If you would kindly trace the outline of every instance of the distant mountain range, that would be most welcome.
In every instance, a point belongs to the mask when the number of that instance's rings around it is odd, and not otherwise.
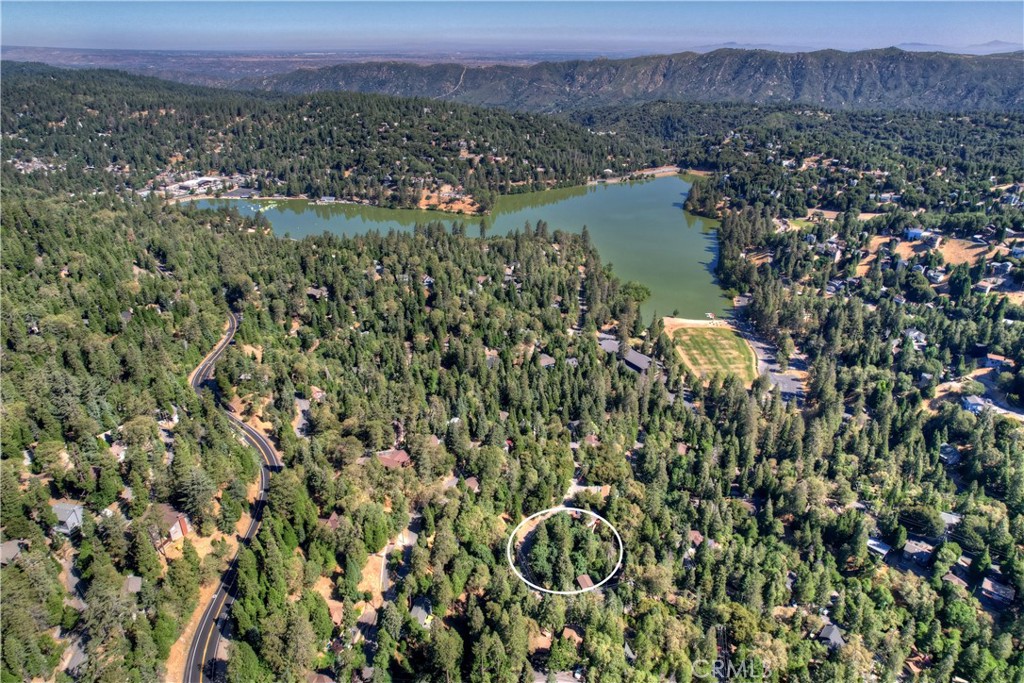
[[[112,68],[194,84],[298,93],[338,90],[430,97],[523,111],[557,112],[662,100],[715,102],[798,103],[833,109],[891,109],[1020,111],[1024,106],[1024,52],[1013,44],[995,41],[959,50],[997,54],[950,54],[941,46],[909,43],[898,48],[849,52],[830,50],[804,52],[797,46],[775,46],[771,51],[758,46],[704,47],[678,54],[619,58],[570,59],[551,51],[546,61],[534,62],[538,55],[476,54],[423,55],[371,54],[350,51],[270,53],[54,49],[4,46],[3,59],[41,62],[57,66]]]
[[[767,103],[800,103],[834,109],[914,109],[948,111],[989,110],[1019,111],[1024,105],[1024,52],[982,56],[907,51],[891,48],[850,53],[832,50],[804,53],[785,53],[760,50],[722,49],[702,54],[693,52],[615,60],[547,62],[524,66],[465,66],[458,64],[417,65],[404,62],[355,63],[240,80],[236,86],[294,93],[342,90],[440,98],[481,105],[531,111],[555,112],[659,100]]]

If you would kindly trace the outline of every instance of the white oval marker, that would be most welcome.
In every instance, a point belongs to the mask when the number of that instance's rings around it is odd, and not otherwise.
[[[609,581],[617,572],[621,566],[624,554],[624,545],[617,529],[601,516],[591,511],[573,507],[557,506],[537,512],[522,520],[513,530],[508,540],[506,551],[506,559],[515,575],[527,585],[536,590],[544,593],[560,595],[576,595],[596,590]],[[544,588],[529,581],[520,572],[513,561],[512,550],[514,541],[520,529],[531,520],[544,515],[557,513],[562,511],[571,512],[577,512],[589,515],[606,524],[614,533],[619,549],[617,563],[611,572],[602,580],[591,587],[572,591],[560,591]]]

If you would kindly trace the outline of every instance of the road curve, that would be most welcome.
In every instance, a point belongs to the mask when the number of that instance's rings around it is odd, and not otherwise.
[[[216,660],[218,648],[223,635],[229,609],[234,600],[238,551],[221,578],[220,585],[203,612],[189,648],[184,675],[184,683],[210,683],[222,677],[210,669],[212,660]],[[265,436],[240,420],[230,412],[224,412],[245,443],[254,448],[261,455],[260,484],[259,492],[253,508],[251,522],[241,540],[240,548],[248,545],[259,529],[262,519],[271,472],[280,468],[281,464],[273,448]],[[206,382],[212,380],[214,366],[230,344],[237,330],[240,319],[238,314],[232,313],[229,318],[227,330],[222,338],[191,375],[189,381],[193,389],[198,393]]]

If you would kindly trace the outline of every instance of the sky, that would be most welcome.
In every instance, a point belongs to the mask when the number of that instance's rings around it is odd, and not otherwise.
[[[816,2],[732,1],[644,2],[624,1],[570,2],[326,2],[180,2],[52,2],[3,0],[0,4],[0,42],[4,45],[124,49],[284,51],[357,50],[396,52],[421,50],[512,51],[668,52],[728,42],[852,50],[915,43],[965,47],[1000,40],[1024,46],[1024,2],[1014,0],[991,2],[916,1],[904,2]]]

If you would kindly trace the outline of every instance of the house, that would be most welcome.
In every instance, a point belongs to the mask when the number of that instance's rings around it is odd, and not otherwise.
[[[1004,605],[1008,605],[1012,603],[1016,596],[1015,590],[1007,585],[998,582],[987,576],[983,581],[981,587],[981,591],[982,597],[992,602]]]
[[[391,448],[375,454],[382,466],[389,469],[399,469],[407,466],[411,464],[411,459],[409,455],[405,450]]]
[[[962,397],[961,402],[963,409],[964,409],[976,415],[981,413],[987,405],[987,401],[978,396],[971,395]]]
[[[817,636],[817,640],[825,645],[831,650],[840,649],[846,645],[839,628],[833,624],[830,623],[825,625]]]
[[[330,530],[335,531],[339,528],[340,524],[341,517],[336,511],[332,511],[331,515],[327,518],[321,518],[318,520],[330,529]]]
[[[911,342],[915,349],[920,350],[927,345],[927,336],[915,328],[910,328],[904,331],[904,336]]]
[[[6,566],[15,560],[21,553],[23,545],[28,542],[24,540],[8,540],[0,544],[0,566]]]
[[[156,506],[158,513],[162,528],[169,529],[160,544],[161,546],[188,536],[191,531],[191,527],[187,516],[177,511],[171,506],[167,504],[159,504]]]
[[[306,683],[336,683],[335,680],[324,674],[319,673],[315,672],[308,672],[305,678]]]
[[[904,234],[905,239],[910,240],[915,240],[919,239],[924,235],[925,231],[922,226],[910,226],[905,229]]]
[[[650,357],[631,349],[623,355],[623,360],[627,367],[632,370],[641,374],[647,372],[653,362]]]
[[[876,538],[869,538],[867,542],[867,547],[870,552],[884,559],[891,550],[891,546],[880,539]]]
[[[628,643],[624,643],[624,654],[628,662],[633,663],[636,659],[636,655]]]
[[[1011,370],[1014,366],[1014,361],[1011,359],[1003,355],[988,353],[984,361],[984,367]]]
[[[904,547],[903,551],[903,555],[906,560],[910,560],[921,566],[925,566],[930,562],[933,550],[931,545],[923,541],[909,540]]]
[[[600,440],[595,434],[591,434],[584,437],[583,442],[584,444],[593,448],[598,448],[601,444]]]
[[[124,587],[125,594],[136,594],[140,592],[142,587],[142,577],[130,575],[125,578]]]
[[[961,454],[957,448],[948,443],[944,443],[940,445],[940,453],[939,458],[942,463],[948,466],[956,466],[961,460]]]
[[[965,590],[968,588],[967,582],[958,576],[957,576],[951,572],[947,572],[942,578],[942,581],[959,587]]]
[[[944,524],[947,531],[956,526],[962,521],[962,516],[951,512],[943,512],[939,514]]]
[[[993,281],[989,280],[984,280],[971,288],[976,292],[983,294],[987,294],[996,288],[999,285]]]
[[[435,283],[435,279],[428,275],[423,275],[422,282],[423,286],[428,288],[433,287]]]
[[[594,588],[594,583],[591,578],[588,574],[583,574],[578,576],[576,580],[581,590],[586,590]]]
[[[83,506],[69,503],[55,503],[51,507],[58,521],[54,529],[60,533],[69,536],[74,534],[81,526],[83,522],[84,510]]]
[[[989,272],[994,275],[1004,276],[1009,274],[1013,269],[1013,264],[1007,261],[1008,262],[1000,262],[989,264]]]
[[[466,488],[476,494],[480,493],[480,486],[479,481],[476,476],[472,476],[465,479]]]
[[[323,299],[328,296],[328,290],[323,287],[307,287],[306,294],[310,297],[317,300]]]
[[[925,274],[928,280],[933,284],[940,284],[946,280],[946,272],[942,269],[928,269]]]
[[[413,606],[410,611],[410,615],[422,628],[429,628],[433,618],[432,611],[432,604],[428,598],[422,596],[417,598],[413,602]]]
[[[600,332],[597,335],[599,347],[607,353],[617,353],[619,350],[619,341],[614,335],[606,333]]]
[[[556,363],[555,359],[551,356],[543,353],[541,353],[539,357],[540,366],[544,369],[549,369],[554,368]]]
[[[894,297],[894,302],[898,305],[905,305],[907,301],[906,297],[905,297],[901,295],[898,295]]]

